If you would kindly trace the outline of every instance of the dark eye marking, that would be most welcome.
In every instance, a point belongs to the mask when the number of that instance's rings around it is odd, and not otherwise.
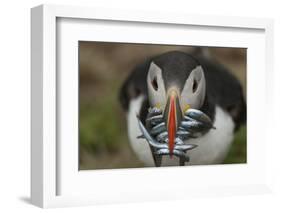
[[[155,91],[159,90],[158,89],[157,77],[154,77],[151,83]]]
[[[195,80],[193,80],[193,84],[192,89],[193,93],[195,93],[198,87],[198,82]]]

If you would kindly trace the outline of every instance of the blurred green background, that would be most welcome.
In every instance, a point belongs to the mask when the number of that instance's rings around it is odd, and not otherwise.
[[[148,57],[158,54],[173,50],[181,50],[187,52],[193,51],[194,47],[185,46],[134,44],[128,44],[101,42],[92,42],[80,41],[79,44],[79,142],[79,166],[80,170],[87,169],[137,168],[136,167],[145,167],[137,158],[130,147],[127,135],[126,117],[119,103],[118,96],[119,89],[126,78],[134,67]],[[240,81],[246,95],[246,49],[238,48],[212,48],[204,47],[210,55],[230,69],[233,73]],[[246,127],[242,126],[236,134],[233,145],[224,163],[246,163]]]

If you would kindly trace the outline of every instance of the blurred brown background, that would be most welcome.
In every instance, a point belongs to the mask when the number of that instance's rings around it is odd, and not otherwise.
[[[183,46],[162,45],[113,43],[103,42],[89,42],[79,41],[79,78],[80,76],[79,99],[79,120],[80,124],[79,133],[79,163],[80,169],[101,169],[122,168],[143,167],[144,166],[136,157],[130,147],[127,136],[126,119],[125,115],[121,108],[118,98],[119,89],[126,78],[134,67],[148,57],[173,50],[179,50],[187,52],[192,52],[195,47]],[[246,95],[246,49],[238,48],[212,48],[204,47],[208,54],[230,69],[233,73],[240,81]],[[246,128],[244,125],[237,133],[232,147],[225,163],[246,163]]]

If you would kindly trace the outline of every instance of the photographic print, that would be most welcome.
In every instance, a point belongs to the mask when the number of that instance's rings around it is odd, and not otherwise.
[[[137,44],[109,42],[79,41],[79,169],[84,170],[176,166],[184,166],[247,163],[246,121],[246,78],[247,48],[185,46],[180,45]]]

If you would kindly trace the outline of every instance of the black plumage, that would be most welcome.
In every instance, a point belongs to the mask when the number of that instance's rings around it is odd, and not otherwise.
[[[146,80],[149,67],[152,61],[160,67],[163,71],[163,77],[165,82],[167,82],[165,86],[169,86],[169,83],[177,81],[177,85],[183,85],[190,73],[196,66],[201,65],[204,71],[206,82],[206,95],[204,103],[200,110],[207,114],[212,120],[214,119],[215,107],[217,105],[230,114],[235,124],[235,128],[238,129],[240,125],[246,121],[246,104],[243,95],[242,88],[238,80],[223,66],[213,59],[206,58],[200,51],[192,54],[176,51],[172,51],[148,59],[141,64],[135,67],[124,83],[120,91],[120,101],[125,111],[128,110],[130,100],[142,95],[145,97],[141,108],[140,117],[143,123],[147,115],[149,106],[148,99],[147,82]]]

